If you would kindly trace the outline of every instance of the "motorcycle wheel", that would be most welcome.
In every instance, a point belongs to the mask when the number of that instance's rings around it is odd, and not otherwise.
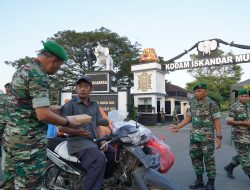
[[[44,175],[44,183],[43,183],[46,188],[50,190],[68,190],[67,184],[66,184],[67,182],[64,175],[65,175],[59,168],[59,167],[54,164],[52,164],[47,167],[47,168]]]

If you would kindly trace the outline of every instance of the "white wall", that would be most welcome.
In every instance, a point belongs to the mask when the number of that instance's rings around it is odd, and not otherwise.
[[[131,69],[134,74],[134,89],[133,94],[142,93],[146,94],[149,93],[159,93],[166,94],[165,89],[165,72],[161,70],[161,65],[158,63],[146,63],[144,64],[133,65],[131,68]],[[145,73],[149,80],[149,82],[148,86],[150,86],[150,88],[146,89],[143,91],[142,89],[138,89],[139,85],[139,78]]]
[[[118,110],[122,110],[126,112],[127,112],[127,102],[128,104],[127,99],[127,91],[118,91]]]

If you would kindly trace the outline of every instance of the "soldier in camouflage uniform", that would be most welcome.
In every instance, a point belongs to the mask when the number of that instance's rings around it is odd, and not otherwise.
[[[8,83],[4,85],[6,93],[7,94],[0,94],[0,137],[1,135],[0,141],[0,145],[2,145],[2,137],[3,133],[6,123],[6,122],[8,119],[8,114],[7,103],[9,102],[8,98],[10,97],[11,93],[10,89],[11,87],[11,83]]]
[[[41,189],[42,175],[45,169],[46,163],[46,143],[45,132],[47,124],[44,121],[58,125],[62,125],[75,127],[78,124],[75,119],[69,118],[64,118],[51,111],[50,107],[48,90],[49,88],[49,80],[48,75],[54,74],[67,59],[67,55],[62,46],[52,41],[48,41],[43,43],[44,49],[40,51],[36,59],[32,62],[24,65],[14,73],[12,80],[11,92],[12,96],[8,104],[9,119],[6,124],[3,136],[3,153],[5,155],[3,159],[4,185],[3,186],[4,190],[15,190],[13,189],[26,190]]]
[[[177,111],[175,108],[172,114],[173,116],[173,124],[175,124],[176,125],[179,121],[178,114],[177,116]]]
[[[190,135],[190,154],[192,162],[197,178],[195,182],[188,187],[191,189],[196,189],[204,186],[203,177],[204,170],[203,161],[204,161],[208,178],[208,181],[205,187],[205,190],[214,190],[214,182],[216,174],[216,171],[214,155],[214,141],[216,144],[216,149],[221,148],[221,140],[222,138],[221,133],[220,114],[219,109],[216,103],[207,97],[207,85],[204,83],[197,83],[193,88],[196,98],[196,99],[190,102],[190,108],[185,118],[182,122],[177,125],[170,126],[169,129],[172,132],[177,132],[183,127],[190,122],[192,122],[192,129]],[[216,132],[216,137],[214,137],[214,128]]]
[[[0,147],[2,144],[2,136],[4,128],[6,123],[5,124],[4,117],[5,107],[6,97],[7,95],[2,91],[0,94],[0,137],[1,135],[0,142]]]
[[[2,137],[4,129],[8,120],[8,112],[7,103],[8,105],[10,94],[11,96],[10,91],[11,83],[6,83],[4,87],[5,87],[6,94],[2,93],[1,95],[0,93],[0,138],[0,154],[2,158],[2,153],[1,149],[2,143]],[[3,183],[2,168],[2,167],[0,164],[0,187]]]
[[[241,164],[243,170],[246,175],[250,178],[250,108],[248,103],[249,99],[249,92],[245,89],[241,89],[238,94],[239,96],[239,101],[233,104],[230,108],[229,114],[227,118],[227,123],[228,125],[232,125],[234,133],[234,140],[233,138],[235,148],[237,153],[237,155],[233,157],[231,163],[230,163],[226,166],[224,168],[227,172],[228,177],[232,179],[234,179],[233,171],[235,167]]]

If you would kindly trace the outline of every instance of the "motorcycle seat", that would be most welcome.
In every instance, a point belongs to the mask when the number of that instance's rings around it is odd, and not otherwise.
[[[56,153],[61,157],[66,160],[77,163],[81,163],[80,162],[77,157],[69,155],[67,146],[68,142],[69,141],[64,141],[62,142],[56,146],[55,150],[53,151]]]

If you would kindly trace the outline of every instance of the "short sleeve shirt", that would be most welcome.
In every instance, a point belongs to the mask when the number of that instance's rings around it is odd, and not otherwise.
[[[62,109],[62,116],[69,116],[74,115],[87,114],[92,117],[92,119],[91,123],[81,126],[84,130],[86,130],[91,134],[91,138],[93,138],[97,137],[97,124],[99,120],[103,118],[100,112],[99,107],[97,103],[90,100],[88,105],[85,105],[79,97],[77,95],[77,97],[73,99],[64,105]],[[73,154],[79,151],[84,149],[89,148],[97,147],[96,143],[93,142],[92,139],[87,138],[83,137],[79,137],[75,136],[76,137],[69,137],[68,144],[68,148],[69,154]]]
[[[235,102],[230,108],[229,113],[227,119],[228,120],[241,121],[245,121],[250,119],[250,111],[249,104],[243,104],[239,102]],[[250,142],[250,128],[249,128],[246,126],[233,126],[234,139],[236,142],[247,143],[249,144]]]
[[[12,94],[10,98],[11,101],[8,103],[9,119],[6,126],[5,135],[7,145],[14,146],[18,146],[25,149],[30,148],[43,147],[46,143],[44,136],[45,128],[46,124],[38,120],[36,115],[35,108],[44,107],[50,106],[49,99],[49,79],[42,66],[38,60],[34,60],[32,63],[28,63],[24,65],[14,73],[12,80]]]
[[[200,102],[195,99],[194,100],[190,102],[190,108],[187,114],[187,115],[192,117],[192,128],[193,126],[191,133],[191,140],[196,141],[203,142],[209,140],[213,140],[214,138],[214,123],[213,119],[220,118],[221,116],[218,105],[212,100],[210,98],[206,97],[203,102]]]

